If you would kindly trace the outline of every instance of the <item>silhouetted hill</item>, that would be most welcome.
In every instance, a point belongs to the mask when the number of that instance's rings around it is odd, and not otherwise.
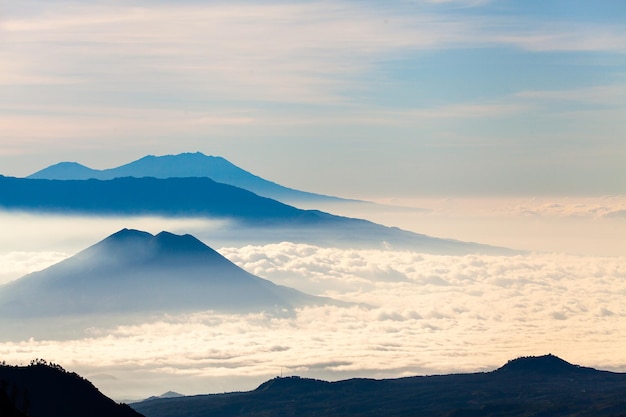
[[[440,254],[458,254],[477,253],[510,254],[515,252],[507,249],[446,239],[439,239],[376,224],[368,221],[337,216],[315,210],[302,210],[230,185],[218,183],[208,178],[172,178],[166,179],[125,177],[111,180],[44,180],[7,177],[0,176],[0,208],[50,213],[101,215],[149,215],[202,217],[235,221],[236,225],[224,233],[224,239],[239,239],[249,244],[287,241],[342,247],[382,247],[389,245],[397,249],[408,249]],[[240,226],[253,227],[252,231]]]
[[[153,396],[149,397],[142,401],[149,401],[157,399],[178,398],[184,397],[184,395],[172,391],[168,391],[158,396]]]
[[[32,273],[0,287],[0,323],[15,322],[19,332],[28,318],[36,325],[43,319],[50,320],[56,318],[65,327],[72,321],[63,318],[76,317],[88,320],[102,316],[155,313],[159,314],[211,310],[226,312],[289,311],[298,306],[320,304],[343,304],[327,298],[312,296],[287,287],[279,286],[242,270],[215,251],[190,235],[179,236],[164,231],[154,236],[146,232],[124,229],[72,257],[41,271]]]
[[[510,361],[501,368],[497,370],[498,373],[511,375],[516,374],[522,375],[525,374],[542,374],[554,375],[558,374],[565,375],[579,375],[588,372],[598,372],[591,368],[587,368],[571,364],[566,361],[551,354],[539,357],[521,357]]]
[[[208,156],[196,151],[196,153],[184,153],[176,155],[155,156],[149,155],[130,163],[114,168],[102,170],[95,170],[74,162],[62,162],[51,166],[32,174],[27,178],[39,179],[75,180],[94,179],[106,180],[123,177],[152,177],[156,178],[193,177],[203,177],[210,178],[217,182],[231,185],[251,191],[259,195],[282,201],[292,202],[307,201],[329,202],[352,201],[329,196],[305,192],[285,187],[257,176],[233,164],[224,158],[217,156]]]
[[[126,405],[116,403],[98,391],[90,382],[74,373],[67,372],[58,366],[36,362],[28,366],[12,366],[0,365],[0,404],[4,403],[1,398],[6,397],[10,408],[4,409],[0,406],[0,416],[35,417],[142,417],[139,413]]]
[[[324,416],[408,416],[477,416],[505,417],[510,416],[586,416],[591,417],[626,416],[626,375],[578,367],[550,355],[542,357],[520,358],[493,372],[378,380],[368,379],[353,379],[335,382],[328,382],[295,377],[274,379],[262,384],[255,391],[165,399],[131,404],[133,408],[149,417],[166,417],[297,416],[301,417]]]
[[[0,381],[0,416],[5,417],[27,417],[27,415],[20,410],[18,408],[16,403],[17,399],[16,398],[12,399],[10,398],[11,394],[7,392],[7,383],[1,380]]]

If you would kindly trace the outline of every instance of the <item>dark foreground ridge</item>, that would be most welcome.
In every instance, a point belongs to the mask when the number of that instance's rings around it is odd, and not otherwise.
[[[68,372],[57,365],[48,364],[43,361],[35,361],[28,366],[14,366],[0,365],[0,416],[7,417],[141,417],[141,415],[125,404],[118,404],[98,391],[90,382],[74,373]]]
[[[154,400],[132,404],[133,408],[149,417],[172,417],[297,416],[301,417],[344,416],[436,416],[447,417],[470,416],[475,417],[540,416],[561,417],[566,416],[593,417],[626,416],[626,375],[576,366],[552,355],[536,357],[525,357],[511,361],[494,372],[378,380],[358,379],[330,382],[294,377],[273,379],[262,384],[255,391]]]

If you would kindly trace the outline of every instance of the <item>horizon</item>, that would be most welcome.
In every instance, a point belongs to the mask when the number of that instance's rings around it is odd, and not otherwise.
[[[378,378],[487,369],[516,357],[552,353],[572,363],[626,372],[625,319],[626,199],[626,5],[616,1],[416,0],[367,1],[249,0],[202,2],[195,0],[130,1],[30,0],[0,4],[0,175],[23,177],[60,162],[74,162],[99,170],[121,166],[145,157],[197,152],[222,158],[253,174],[291,189],[377,203],[372,205],[301,203],[295,206],[361,219],[429,236],[510,248],[526,252],[512,256],[431,254],[384,245],[377,249],[330,247],[280,234],[267,232],[267,242],[253,242],[259,231],[242,227],[233,220],[202,217],[64,215],[0,209],[0,285],[58,263],[123,228],[192,235],[253,275],[308,293],[371,306],[370,310],[359,307],[304,307],[288,318],[265,311],[236,315],[211,310],[154,317],[143,324],[89,328],[84,337],[67,340],[33,338],[0,342],[0,360],[27,362],[40,357],[82,374],[113,399],[143,398],[170,390],[190,394],[249,389],[285,368],[302,376],[333,380],[361,376]]]

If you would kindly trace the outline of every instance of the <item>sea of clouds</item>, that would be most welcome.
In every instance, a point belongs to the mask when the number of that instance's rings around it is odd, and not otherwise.
[[[222,248],[218,251],[240,266],[257,275],[294,288],[355,303],[349,307],[326,306],[301,308],[293,314],[274,312],[229,316],[209,311],[183,315],[156,317],[151,323],[107,329],[90,329],[85,338],[65,341],[39,340],[0,343],[0,357],[10,363],[27,363],[36,356],[57,362],[92,379],[101,390],[117,399],[139,398],[173,389],[188,394],[250,389],[264,380],[281,374],[330,379],[341,379],[355,376],[384,377],[491,370],[518,356],[552,353],[574,363],[606,369],[626,371],[625,329],[626,261],[625,257],[599,257],[536,253],[514,256],[436,256],[405,251],[336,249],[284,242],[279,244]]]

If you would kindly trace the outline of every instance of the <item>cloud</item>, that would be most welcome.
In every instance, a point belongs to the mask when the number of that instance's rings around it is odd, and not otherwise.
[[[249,388],[280,373],[334,379],[356,376],[385,377],[492,369],[519,355],[553,353],[577,364],[626,371],[626,359],[622,345],[626,332],[622,323],[626,316],[622,296],[626,289],[626,273],[624,257],[586,257],[550,254],[503,257],[474,255],[462,256],[440,256],[394,251],[332,249],[284,242],[279,244],[224,249],[220,251],[247,270],[283,284],[373,306],[344,308],[328,306],[300,308],[296,315],[287,317],[268,313],[225,315],[209,311],[182,315],[157,317],[149,323],[94,330],[89,338],[63,341],[39,340],[0,343],[0,356],[11,363],[23,363],[40,356],[82,373],[114,376],[98,380],[105,392],[118,398],[139,397],[174,389],[191,393]],[[401,274],[402,279],[387,279],[390,270]]]
[[[2,268],[0,271],[0,285],[21,277],[29,273],[43,269],[51,265],[59,262],[69,257],[69,254],[62,252],[34,252],[19,251],[0,254],[0,264]]]
[[[618,195],[614,196],[590,197],[533,198],[514,200],[510,204],[503,206],[499,209],[502,214],[506,213],[512,216],[536,216],[556,218],[566,218],[570,217],[577,218],[585,218],[598,220],[619,217],[626,209],[626,197]]]
[[[499,31],[490,38],[494,43],[514,46],[530,51],[541,52],[556,51],[601,52],[626,53],[626,37],[623,32],[623,27],[619,25],[601,25],[585,23],[571,24],[552,22],[549,26],[541,23],[535,25],[529,24],[527,28],[513,29],[509,31]]]
[[[40,2],[39,11],[24,15],[8,11],[3,23],[3,30],[8,40],[25,46],[19,49],[7,48],[2,53],[5,70],[2,84],[59,82],[73,85],[98,82],[110,88],[121,89],[129,96],[157,84],[161,91],[181,91],[226,96],[232,99],[311,103],[345,102],[346,96],[339,91],[361,84],[353,78],[387,59],[396,59],[410,51],[446,48],[509,45],[531,50],[605,50],[625,52],[626,38],[621,27],[590,24],[545,24],[519,18],[515,22],[503,17],[446,15],[435,10],[407,13],[404,7],[366,7],[348,2],[329,3],[325,2],[242,4],[137,4],[133,6],[98,2],[86,5],[58,8]]]
[[[616,105],[623,106],[626,98],[626,85],[618,84],[614,85],[607,85],[565,90],[524,91],[514,94],[518,97],[530,99],[549,101],[574,101],[592,104],[602,104],[614,106]]]

